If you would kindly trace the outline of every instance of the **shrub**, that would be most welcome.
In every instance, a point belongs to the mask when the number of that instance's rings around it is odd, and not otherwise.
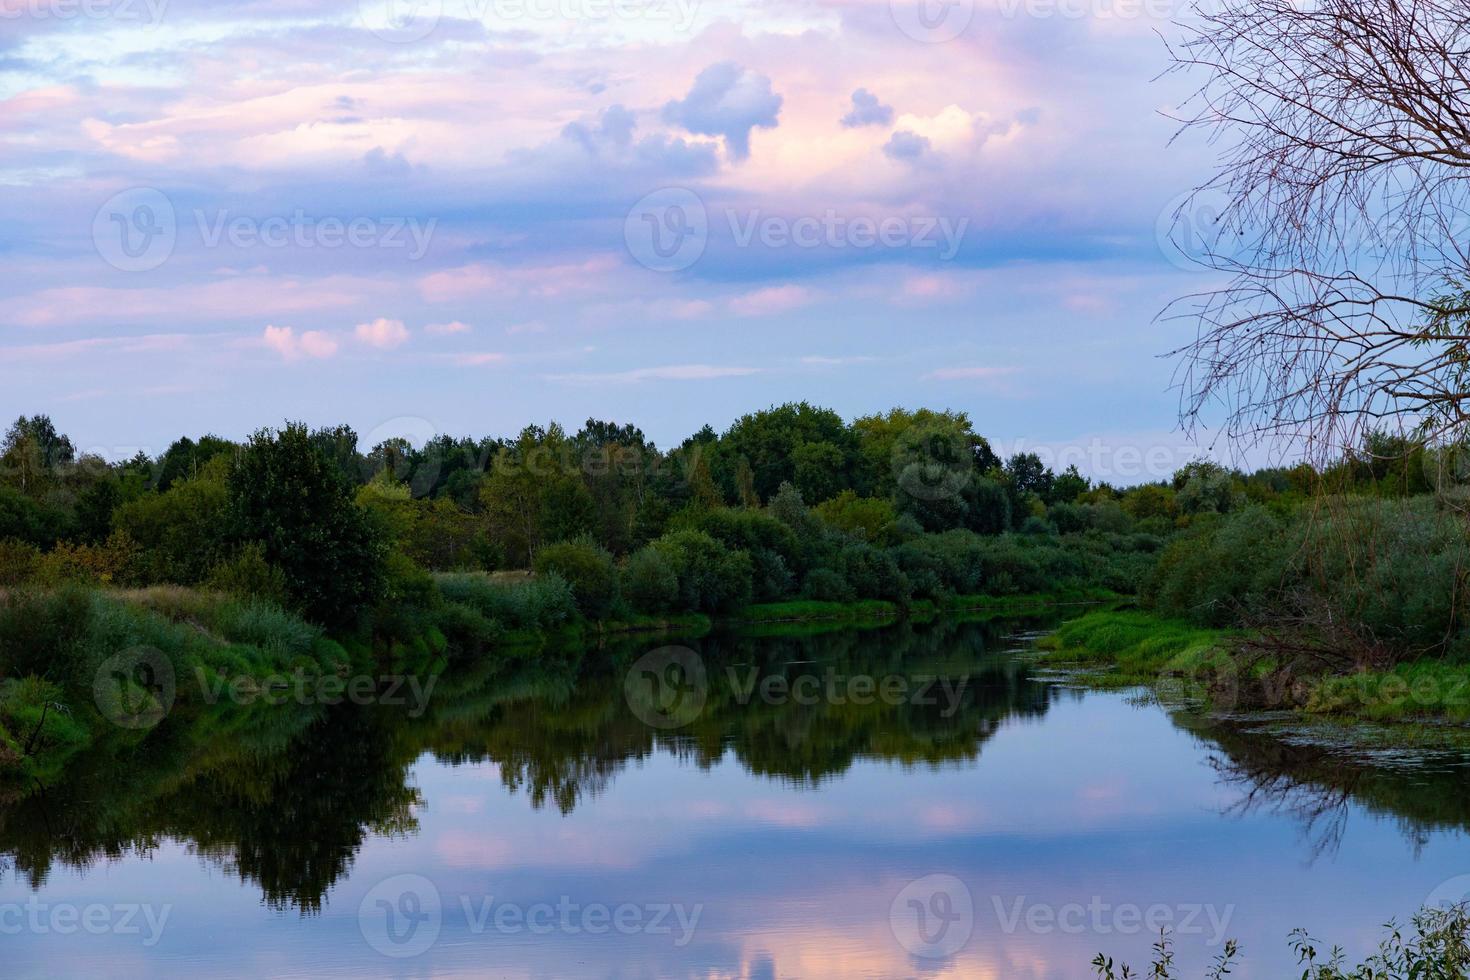
[[[892,502],[884,498],[868,497],[858,497],[850,488],[816,507],[815,512],[828,526],[866,541],[880,544],[890,542],[897,514]]]
[[[285,604],[288,600],[285,574],[266,560],[263,549],[259,543],[252,542],[245,545],[231,558],[216,565],[210,572],[205,581],[206,586],[212,590],[239,597],[264,599],[279,604]]]
[[[719,612],[732,610],[748,603],[752,594],[753,564],[747,552],[731,550],[707,534],[697,531],[675,531],[658,539],[650,545],[664,554],[674,569],[678,582],[678,608],[689,611]]]
[[[628,558],[622,575],[622,593],[635,610],[647,613],[666,613],[675,606],[679,597],[679,581],[673,562],[663,550],[646,546]]]
[[[578,607],[582,614],[590,619],[599,620],[608,617],[617,598],[618,581],[616,566],[612,555],[587,536],[576,539],[545,546],[538,551],[534,560],[535,571],[541,575],[557,573],[570,585]]]
[[[41,553],[37,546],[15,539],[2,539],[0,543],[0,588],[12,588],[30,581],[36,574],[40,563]]]
[[[911,588],[908,578],[904,576],[892,554],[860,542],[853,542],[842,549],[838,556],[837,566],[842,576],[859,598],[888,600],[903,603],[911,599]]]
[[[436,576],[435,581],[444,600],[464,604],[485,617],[509,629],[530,630],[553,628],[563,625],[575,616],[577,607],[570,585],[558,574],[552,573],[536,578],[510,582],[492,580],[488,575],[477,573],[455,573]]]
[[[80,587],[67,586],[50,593],[16,592],[0,603],[0,674],[11,677],[35,676],[63,683],[75,680],[74,674],[84,653],[83,645],[92,619],[93,606],[90,594]]]
[[[837,602],[850,602],[856,598],[856,592],[841,574],[829,568],[817,568],[809,572],[804,582],[803,593],[807,598],[820,601]]]
[[[41,557],[36,569],[36,577],[41,583],[54,586],[65,583],[86,583],[102,585],[124,585],[133,581],[139,554],[138,546],[125,531],[115,531],[103,544],[93,545],[61,542],[50,552]]]

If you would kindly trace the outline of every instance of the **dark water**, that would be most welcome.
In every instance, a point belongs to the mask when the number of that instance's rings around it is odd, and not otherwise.
[[[515,664],[455,668],[442,678],[420,717],[402,707],[237,707],[206,717],[169,717],[158,729],[83,761],[64,782],[14,791],[0,809],[0,976],[126,976],[885,977],[1086,978],[1098,950],[1142,964],[1160,925],[1172,928],[1188,976],[1235,937],[1247,947],[1240,978],[1288,975],[1287,932],[1300,925],[1359,954],[1376,942],[1382,921],[1470,888],[1470,782],[1458,752],[1363,752],[1299,733],[1279,739],[1265,725],[1200,721],[1126,694],[1081,692],[1015,652],[1041,623],[987,622],[794,638],[718,637],[648,659],[654,640]]]

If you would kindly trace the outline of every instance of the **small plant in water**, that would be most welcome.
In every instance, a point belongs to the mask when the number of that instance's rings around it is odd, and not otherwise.
[[[1290,937],[1291,947],[1297,958],[1301,980],[1466,980],[1470,975],[1470,903],[1449,908],[1421,910],[1412,920],[1413,935],[1406,938],[1403,930],[1392,920],[1385,927],[1389,933],[1377,952],[1355,968],[1348,968],[1344,951],[1335,945],[1324,958],[1319,942],[1302,929],[1295,930]],[[1166,931],[1154,946],[1154,957],[1147,973],[1139,974],[1126,965],[1115,967],[1113,959],[1100,953],[1091,962],[1099,980],[1177,980],[1172,942]],[[1206,980],[1219,980],[1229,975],[1240,950],[1235,941],[1229,941],[1205,975]]]

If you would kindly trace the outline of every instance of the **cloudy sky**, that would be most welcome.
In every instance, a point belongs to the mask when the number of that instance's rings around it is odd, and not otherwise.
[[[901,404],[964,409],[1002,449],[1046,447],[1117,483],[1171,469],[1194,452],[1176,431],[1169,351],[1188,328],[1154,320],[1167,301],[1202,284],[1167,239],[1176,198],[1209,174],[1212,152],[1196,139],[1173,143],[1168,112],[1188,90],[1188,79],[1159,79],[1177,11],[1166,0],[141,0],[0,0],[0,410],[49,413],[80,445],[115,456],[161,451],[177,433],[238,435],[285,418],[350,423],[369,440],[390,433],[510,434],[531,421],[634,420],[662,445],[767,404],[807,397],[851,417]]]

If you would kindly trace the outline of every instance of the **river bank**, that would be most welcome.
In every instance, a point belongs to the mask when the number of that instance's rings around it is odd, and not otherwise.
[[[1248,631],[1203,628],[1131,607],[1091,612],[1070,621],[1039,642],[1048,664],[1075,667],[1088,684],[1107,687],[1145,686],[1177,697],[1202,703],[1214,711],[1289,711],[1333,721],[1470,725],[1470,665],[1451,658],[1410,660],[1379,669],[1366,668],[1343,672],[1316,667],[1309,658],[1280,654]]]

